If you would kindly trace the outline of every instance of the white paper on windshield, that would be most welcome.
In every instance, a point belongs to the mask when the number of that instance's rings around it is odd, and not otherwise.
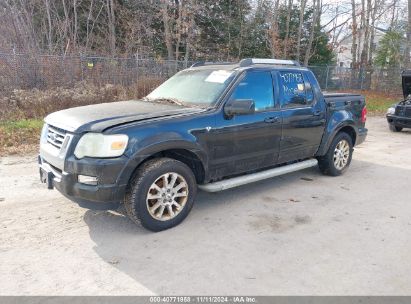
[[[232,74],[233,73],[228,71],[222,70],[216,70],[218,71],[213,71],[205,80],[206,82],[219,83],[224,83]]]

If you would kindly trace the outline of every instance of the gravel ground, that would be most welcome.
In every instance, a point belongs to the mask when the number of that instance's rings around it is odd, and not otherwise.
[[[0,161],[0,295],[144,295],[157,294],[180,295],[231,295],[235,294],[266,295],[411,295],[411,201],[410,196],[411,160],[411,132],[390,133],[383,117],[370,117],[368,123],[369,135],[366,143],[356,148],[351,168],[344,176],[335,178],[323,176],[314,168],[215,194],[200,192],[191,214],[179,227],[159,233],[151,233],[136,226],[124,216],[113,212],[97,212],[83,209],[63,197],[56,191],[49,191],[39,182],[35,156],[19,157],[2,157]]]

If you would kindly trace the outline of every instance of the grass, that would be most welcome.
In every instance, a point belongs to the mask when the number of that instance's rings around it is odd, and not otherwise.
[[[349,93],[357,93],[365,96],[366,100],[367,108],[368,113],[372,115],[378,115],[385,114],[388,108],[392,105],[403,99],[402,95],[398,94],[391,94],[382,92],[368,91],[351,91],[350,89]]]
[[[0,122],[0,128],[2,128],[6,131],[10,132],[18,130],[24,130],[41,129],[43,125],[43,120],[37,119],[21,119],[23,120],[11,121],[6,121]]]
[[[401,100],[402,96],[393,96],[381,94],[373,93],[369,93],[371,94],[365,94],[366,98],[367,108],[368,112],[372,114],[384,114],[390,106],[397,102]]]
[[[6,155],[17,154],[21,154],[34,152],[38,150],[38,146],[41,129],[43,124],[43,120],[35,119],[21,119],[23,120],[7,121],[0,121],[0,156]]]

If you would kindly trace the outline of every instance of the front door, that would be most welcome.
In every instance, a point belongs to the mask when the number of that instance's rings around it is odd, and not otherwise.
[[[247,71],[234,89],[229,99],[251,99],[255,102],[256,112],[253,114],[241,115],[237,115],[233,117],[226,117],[223,110],[217,118],[216,125],[216,129],[213,135],[213,156],[210,162],[210,173],[216,177],[222,177],[250,171],[270,166],[276,163],[279,155],[281,135],[281,116],[280,111],[275,102],[272,76],[269,71]]]

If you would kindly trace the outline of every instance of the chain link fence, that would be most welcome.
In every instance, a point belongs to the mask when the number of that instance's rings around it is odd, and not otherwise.
[[[60,87],[72,87],[81,81],[98,86],[104,86],[108,84],[129,87],[150,78],[160,80],[164,80],[180,70],[190,66],[192,62],[134,58],[112,58],[92,56],[79,56],[75,57],[67,56],[32,56],[24,54],[0,54],[0,92],[6,92],[18,89],[28,90],[33,89],[45,90]],[[368,70],[329,66],[311,66],[310,68],[317,77],[323,90],[331,91],[354,90],[370,90],[397,94],[401,93],[401,69],[378,69]]]
[[[71,87],[80,82],[86,82],[98,86],[103,86],[109,84],[127,87],[136,84],[141,80],[149,78],[165,79],[193,63],[190,62],[132,58],[113,58],[89,56],[87,57],[80,56],[76,57],[62,56],[31,56],[20,54],[0,54],[0,92],[8,91],[16,89],[51,89],[57,87]]]
[[[395,94],[402,94],[401,84],[402,82],[401,77],[402,69],[397,68],[387,69],[376,68],[372,69],[356,69],[332,66],[310,66],[310,68],[316,76],[322,89],[328,91],[360,90],[369,90],[377,92],[381,92]]]

